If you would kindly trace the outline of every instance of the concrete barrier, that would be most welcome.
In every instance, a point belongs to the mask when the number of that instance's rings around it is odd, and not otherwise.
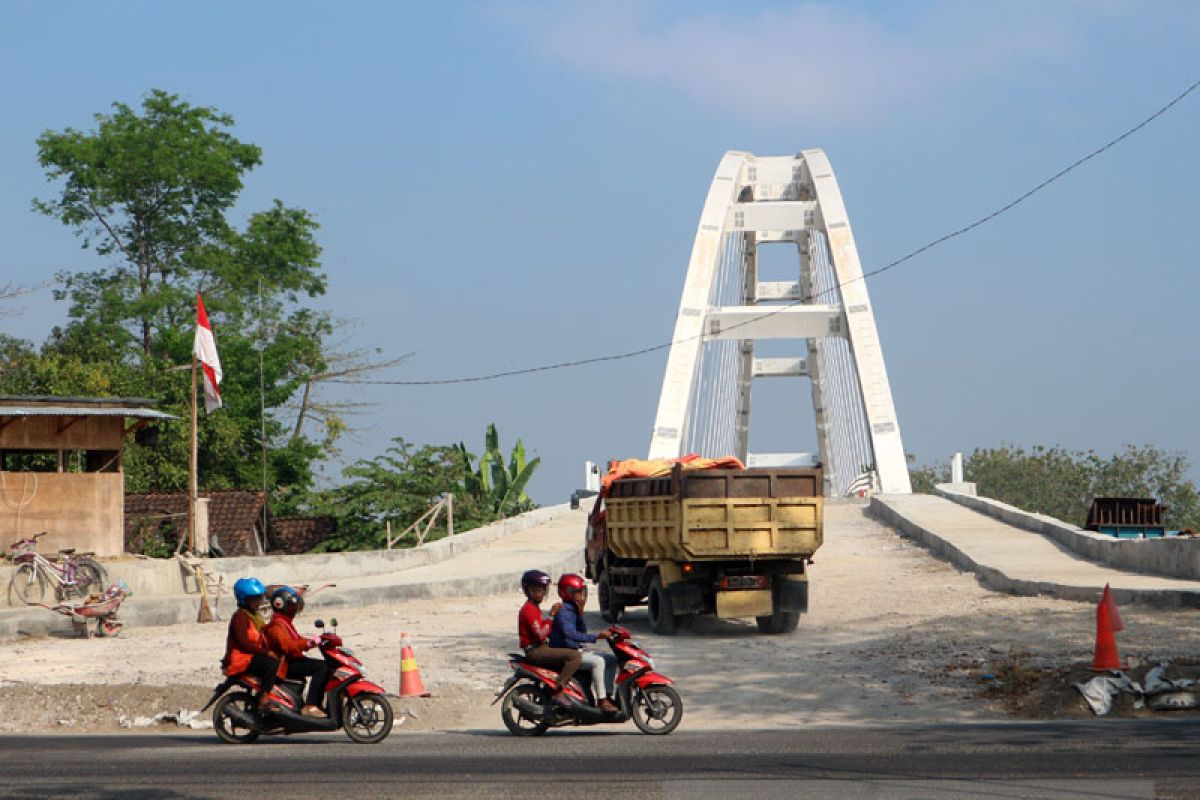
[[[1141,539],[1122,539],[1085,530],[1046,515],[1028,512],[996,500],[964,493],[947,484],[939,484],[934,488],[937,495],[1012,526],[1047,536],[1063,547],[1089,560],[1132,572],[1184,579],[1200,579],[1200,539],[1180,537]]]
[[[339,587],[313,597],[313,607],[368,604],[393,599],[430,596],[444,590],[483,594],[516,583],[520,576],[501,573],[440,582],[436,588],[431,582],[403,581],[403,571],[444,561],[522,530],[544,524],[578,519],[581,542],[585,513],[563,504],[541,508],[415,548],[403,549],[217,559],[206,559],[204,566],[211,575],[224,577],[229,588],[237,578],[253,574],[265,582],[310,583],[335,582],[342,579],[396,574],[397,580],[384,585]],[[130,625],[161,625],[196,621],[200,597],[176,559],[101,559],[111,581],[126,580],[134,594],[122,607],[121,618]],[[72,630],[69,618],[44,609],[10,605],[8,586],[15,568],[8,564],[0,569],[2,604],[9,607],[0,611],[0,638]],[[582,549],[573,556],[542,567],[553,573],[581,568]],[[233,606],[232,596],[221,598],[220,609],[222,615]]]

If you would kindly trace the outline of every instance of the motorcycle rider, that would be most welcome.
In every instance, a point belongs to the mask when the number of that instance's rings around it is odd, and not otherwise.
[[[607,629],[595,635],[588,633],[583,618],[583,610],[587,597],[587,586],[582,576],[568,573],[561,576],[558,582],[558,592],[563,602],[553,621],[550,636],[550,647],[580,651],[584,644],[591,644],[601,639],[607,639],[611,633]],[[614,682],[618,665],[615,657],[609,653],[582,651],[581,658],[583,667],[591,671],[594,696],[599,699],[598,707],[607,714],[615,713],[618,709],[612,699]]]
[[[233,589],[238,608],[231,617],[229,622],[225,655],[220,661],[224,674],[229,677],[247,673],[258,677],[261,683],[258,704],[259,709],[265,708],[270,702],[270,693],[277,679],[286,674],[281,660],[275,653],[263,632],[267,624],[259,611],[265,602],[265,587],[259,579],[252,577],[244,577],[235,582]]]
[[[570,700],[563,694],[563,690],[582,663],[582,654],[576,649],[550,647],[548,641],[552,623],[551,619],[543,617],[540,607],[552,582],[549,574],[539,570],[528,570],[521,577],[521,588],[527,599],[520,610],[518,618],[518,628],[520,647],[524,650],[527,662],[536,666],[554,670],[558,673],[553,699],[559,705],[570,706]],[[551,617],[556,616],[562,604],[557,602],[551,609]]]
[[[323,699],[329,665],[323,660],[304,656],[304,652],[318,645],[320,641],[320,636],[303,637],[295,629],[293,619],[304,607],[303,595],[292,586],[281,586],[271,593],[272,618],[264,632],[269,642],[286,660],[286,678],[296,680],[310,679],[301,713],[305,716],[316,718],[324,718],[328,715],[319,707]]]

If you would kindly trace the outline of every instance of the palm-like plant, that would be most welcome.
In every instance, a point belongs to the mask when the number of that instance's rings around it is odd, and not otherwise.
[[[531,509],[534,505],[524,490],[534,472],[540,464],[540,457],[528,461],[523,443],[519,438],[506,461],[500,446],[498,434],[494,423],[487,427],[484,453],[480,456],[478,469],[470,463],[473,457],[462,442],[457,446],[460,454],[468,468],[463,487],[465,492],[478,500],[480,504],[501,518],[518,514]]]

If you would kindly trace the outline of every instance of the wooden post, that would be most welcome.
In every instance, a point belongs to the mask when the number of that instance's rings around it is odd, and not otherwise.
[[[197,360],[193,356],[191,373],[190,444],[188,498],[187,508],[188,516],[188,546],[190,551],[194,552],[195,542],[196,514],[196,501],[198,494],[198,450],[197,437],[198,417],[196,396],[197,392]]]
[[[447,525],[448,533],[448,537],[452,537],[454,534],[454,496],[452,492],[447,495],[447,517],[448,521]]]

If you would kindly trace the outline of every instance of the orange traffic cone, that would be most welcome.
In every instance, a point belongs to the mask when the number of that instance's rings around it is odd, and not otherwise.
[[[413,650],[407,633],[401,633],[401,663],[399,697],[427,697],[431,696],[423,685]]]
[[[1114,633],[1123,630],[1123,625],[1109,586],[1107,583],[1096,611],[1097,627],[1093,668],[1098,671],[1105,671],[1122,669]]]

